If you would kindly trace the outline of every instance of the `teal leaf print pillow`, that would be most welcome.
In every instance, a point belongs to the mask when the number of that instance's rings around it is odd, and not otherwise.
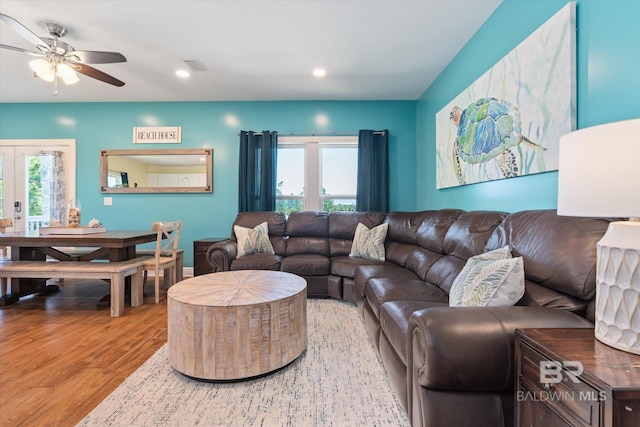
[[[466,264],[453,283],[449,297],[449,303],[450,307],[474,306],[513,306],[522,298],[525,290],[524,281],[524,270],[522,257],[511,258],[510,247],[506,247],[469,258]]]

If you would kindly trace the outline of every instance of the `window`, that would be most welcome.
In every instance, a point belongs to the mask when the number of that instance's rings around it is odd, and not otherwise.
[[[119,187],[117,188],[123,187],[123,181],[122,179],[123,177],[121,173],[117,171],[109,170],[108,172],[107,179],[107,183],[108,187],[112,188],[115,187]]]
[[[280,137],[278,145],[277,186],[277,195],[276,210],[285,213],[302,210],[317,211],[355,211],[356,205],[357,171],[357,137]]]

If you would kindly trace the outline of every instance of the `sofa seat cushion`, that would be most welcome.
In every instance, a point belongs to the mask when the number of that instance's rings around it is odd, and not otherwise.
[[[336,257],[331,257],[331,274],[342,277],[353,278],[355,273],[356,268],[361,265],[382,265],[385,263],[383,261],[379,261],[371,260],[360,258],[352,258],[348,256],[340,256]]]
[[[246,255],[242,257],[234,259],[231,263],[230,268],[232,270],[268,270],[279,271],[282,260],[282,256],[271,254],[253,254],[249,255]]]
[[[302,276],[329,276],[331,268],[329,258],[325,256],[316,254],[299,254],[285,257],[282,261],[281,266],[281,271],[287,272]]]
[[[591,321],[594,321],[593,317],[586,316],[587,301],[564,294],[531,281],[525,280],[525,292],[523,296],[516,305],[521,306],[540,306],[561,309],[573,312],[581,315]]]
[[[407,365],[407,347],[409,332],[409,322],[412,313],[419,310],[438,307],[448,307],[448,303],[444,302],[428,301],[389,301],[384,303],[380,306],[379,315],[381,329],[381,333],[384,334],[404,364]]]
[[[384,263],[386,264],[374,265],[362,265],[356,268],[354,275],[354,280],[357,292],[363,297],[365,296],[365,288],[369,280],[373,278],[390,278],[400,280],[419,280],[418,276],[410,270],[404,268],[392,263]]]
[[[369,283],[365,290],[365,295],[371,309],[378,319],[380,318],[380,306],[388,301],[431,301],[444,303],[448,303],[448,296],[441,290],[434,285],[420,280],[401,280],[386,278],[374,278],[369,280]]]

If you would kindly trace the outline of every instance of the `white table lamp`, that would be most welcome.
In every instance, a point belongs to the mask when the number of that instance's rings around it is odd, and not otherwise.
[[[558,215],[621,218],[629,218],[629,221],[611,222],[606,233],[597,245],[595,335],[598,340],[612,347],[640,355],[640,119],[633,119],[577,130],[560,138],[558,188]]]

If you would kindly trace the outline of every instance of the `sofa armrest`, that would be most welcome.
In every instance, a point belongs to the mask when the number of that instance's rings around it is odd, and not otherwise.
[[[512,307],[445,307],[426,309],[415,312],[410,319],[409,330],[412,334],[407,338],[412,340],[410,356],[411,382],[426,388],[440,390],[498,392],[513,390],[515,330],[526,328],[593,328],[593,324],[581,317],[567,311],[552,308],[516,306]]]
[[[230,240],[227,240],[215,243],[208,248],[206,256],[206,260],[213,268],[212,272],[230,271],[230,267],[231,261],[236,258],[237,252],[237,242]]]

